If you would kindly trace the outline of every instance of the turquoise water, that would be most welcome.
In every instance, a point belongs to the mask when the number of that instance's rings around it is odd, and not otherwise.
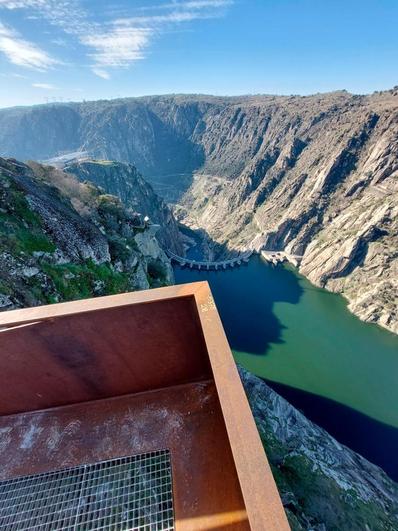
[[[267,380],[277,391],[343,442],[385,468],[390,475],[398,479],[398,459],[396,450],[398,443],[398,336],[375,325],[364,323],[348,311],[345,300],[340,296],[314,286],[289,266],[274,267],[265,263],[258,257],[253,257],[247,266],[220,272],[207,272],[175,268],[176,283],[206,280],[210,283],[235,359],[249,370]]]

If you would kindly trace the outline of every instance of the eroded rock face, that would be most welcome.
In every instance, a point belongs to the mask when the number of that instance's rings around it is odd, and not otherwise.
[[[398,92],[391,92],[367,97],[355,97],[344,93],[304,98],[276,98],[239,106],[233,105],[222,112],[216,124],[209,122],[202,139],[207,147],[205,163],[182,200],[177,214],[186,223],[204,228],[215,241],[232,250],[245,248],[283,250],[295,255],[304,255],[299,270],[315,284],[343,294],[348,298],[349,308],[364,320],[377,323],[398,333],[398,232],[397,228],[398,188]]]
[[[337,529],[343,531],[359,531],[377,529],[394,531],[398,526],[398,486],[379,468],[345,446],[340,444],[324,430],[310,421],[284,399],[274,392],[264,381],[240,367],[239,372],[276,481],[293,530],[316,530]]]
[[[280,250],[303,256],[301,269],[314,283],[342,293],[348,298],[351,309],[363,319],[378,323],[397,332],[397,238],[396,223],[398,164],[398,89],[366,96],[355,96],[343,91],[323,95],[282,97],[266,96],[224,98],[205,96],[166,96],[0,110],[0,153],[28,158],[49,158],[68,150],[88,152],[90,156],[132,162],[150,179],[181,188],[175,211],[181,221],[205,230],[224,252],[246,248]],[[65,124],[67,135],[53,125],[55,121]],[[193,173],[193,180],[187,191],[186,173]],[[40,145],[33,139],[40,136]]]
[[[63,168],[66,172],[74,174],[81,181],[89,181],[103,188],[106,192],[118,196],[126,207],[140,213],[143,217],[148,216],[152,224],[158,224],[157,239],[163,246],[179,255],[183,254],[182,242],[177,223],[170,209],[164,202],[153,190],[150,184],[146,182],[134,166],[130,164],[107,161],[86,160],[68,164]]]
[[[319,232],[306,249],[300,269],[310,280],[333,291],[344,293],[350,301],[349,308],[364,320],[378,323],[398,333],[398,244],[397,240],[398,228],[398,205],[393,198],[381,198],[377,190],[370,188],[357,199],[352,201],[349,208],[336,216],[330,223]]]
[[[0,310],[57,302],[166,285],[173,282],[173,273],[170,262],[161,248],[152,228],[142,228],[135,213],[126,209],[115,196],[108,195],[92,184],[82,184],[74,177],[54,168],[33,163],[28,166],[11,159],[0,159]]]

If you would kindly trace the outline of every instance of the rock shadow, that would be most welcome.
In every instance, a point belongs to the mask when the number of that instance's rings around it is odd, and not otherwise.
[[[384,470],[394,481],[398,481],[398,428],[378,421],[347,406],[330,399],[285,385],[263,379],[271,388],[303,413],[306,417],[326,430],[338,441],[347,446]]]

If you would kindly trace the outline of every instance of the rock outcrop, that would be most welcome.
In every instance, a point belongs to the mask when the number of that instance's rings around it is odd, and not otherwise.
[[[285,400],[277,394],[262,380],[239,367],[240,375],[276,481],[293,530],[337,530],[342,531],[387,530],[392,531],[398,528],[398,486],[382,470],[348,448],[340,444],[324,430],[311,422]]]
[[[119,199],[90,184],[82,184],[73,176],[51,167],[33,163],[28,166],[13,159],[0,159],[0,309],[3,310],[148,288],[173,283],[173,272],[169,261],[156,239],[156,230],[151,227],[143,227],[136,213],[125,208]]]
[[[27,158],[49,158],[66,152],[83,151],[92,156],[135,163],[140,171],[172,200],[179,220],[191,226],[203,229],[215,243],[215,250],[223,254],[246,248],[280,250],[303,256],[301,271],[316,284],[342,293],[348,298],[350,308],[363,319],[383,325],[394,332],[398,331],[397,301],[398,293],[397,261],[398,151],[398,87],[389,91],[365,96],[352,95],[344,91],[310,96],[259,96],[226,98],[206,96],[163,96],[0,110],[0,153]]]
[[[67,164],[64,168],[65,171],[74,175],[82,182],[86,181],[91,182],[104,189],[107,193],[117,196],[125,206],[139,213],[144,217],[148,216],[151,223],[159,225],[157,233],[157,240],[166,248],[180,255],[184,254],[182,240],[177,223],[170,209],[165,203],[153,190],[152,186],[146,181],[132,164],[120,163],[114,161],[84,160]]]

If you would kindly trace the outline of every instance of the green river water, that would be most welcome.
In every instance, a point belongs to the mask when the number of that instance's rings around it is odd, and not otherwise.
[[[346,302],[343,297],[314,286],[289,266],[271,266],[255,255],[247,266],[220,272],[175,268],[176,283],[209,280],[236,361],[263,378],[276,390],[313,420],[329,431],[338,439],[381,466],[398,481],[398,336],[375,325],[364,323],[348,311]]]

